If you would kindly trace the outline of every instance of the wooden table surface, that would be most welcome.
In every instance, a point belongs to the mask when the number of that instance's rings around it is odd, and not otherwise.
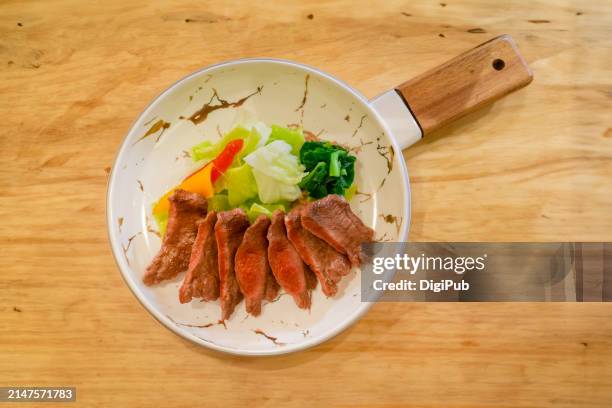
[[[612,138],[610,109],[612,100],[612,8],[609,1],[417,1],[288,3],[266,2],[107,1],[104,7],[78,1],[4,1],[0,7],[0,385],[71,385],[77,387],[79,407],[226,405],[231,406],[298,406],[539,407],[543,406],[612,407],[612,307],[607,304],[408,304],[377,304],[360,322],[336,338],[306,352],[271,358],[238,358],[209,351],[181,339],[152,319],[124,284],[111,255],[105,224],[106,171],[132,122],[151,99],[176,80],[201,67],[228,59],[258,56],[286,58],[311,64],[343,79],[371,97],[497,34],[512,34],[534,72],[534,83],[404,152],[413,184],[411,240],[572,241],[612,241]]]

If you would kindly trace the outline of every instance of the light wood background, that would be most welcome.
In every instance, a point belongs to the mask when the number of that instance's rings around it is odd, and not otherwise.
[[[413,215],[410,238],[416,240],[612,241],[612,140],[611,121],[612,83],[612,8],[609,1],[366,1],[292,2],[106,1],[104,5],[78,1],[3,1],[0,9],[0,385],[76,385],[79,407],[140,406],[291,406],[538,407],[612,407],[612,307],[604,304],[378,304],[361,322],[329,342],[306,352],[274,358],[237,358],[202,349],[172,334],[150,317],[128,290],[115,266],[106,237],[105,215],[106,171],[131,123],[152,98],[179,78],[203,66],[232,58],[260,56],[287,58],[314,65],[350,83],[369,98],[497,34],[512,34],[534,72],[534,83],[490,107],[472,115],[405,152],[412,182]]]

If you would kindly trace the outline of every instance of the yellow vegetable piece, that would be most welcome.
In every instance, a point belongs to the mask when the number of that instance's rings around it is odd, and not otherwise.
[[[173,194],[176,189],[181,189],[192,192],[198,193],[207,198],[213,197],[214,189],[211,179],[211,174],[213,166],[212,162],[211,162],[188,177],[177,187],[172,189],[162,196],[154,206],[152,211],[154,216],[158,218],[165,215],[166,217],[169,210],[169,197]]]
[[[183,189],[187,191],[198,193],[202,195],[207,198],[212,197],[214,193],[214,189],[213,184],[211,178],[211,174],[213,167],[212,161],[203,168],[190,176],[184,180],[178,188]]]
[[[176,189],[174,188],[173,188],[161,197],[158,201],[154,206],[152,211],[154,216],[158,217],[168,213],[169,209],[169,201],[168,199]]]

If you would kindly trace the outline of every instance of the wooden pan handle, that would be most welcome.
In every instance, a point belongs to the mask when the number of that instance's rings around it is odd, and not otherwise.
[[[422,130],[424,136],[470,112],[511,92],[530,83],[533,77],[529,68],[520,54],[516,45],[510,36],[502,35],[480,45],[433,69],[394,88],[402,97],[415,117]]]

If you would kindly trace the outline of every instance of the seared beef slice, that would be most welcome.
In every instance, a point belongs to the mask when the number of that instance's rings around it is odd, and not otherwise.
[[[321,284],[323,292],[327,296],[332,296],[336,294],[337,290],[337,283],[342,277],[350,272],[351,266],[346,256],[338,252],[324,241],[320,239],[301,226],[301,208],[295,208],[285,217],[285,223],[287,230],[287,236],[305,263],[313,270]]]
[[[147,285],[152,285],[174,277],[188,268],[191,251],[197,232],[196,222],[203,219],[206,215],[207,203],[206,199],[199,194],[178,189],[169,198],[170,203],[168,220],[166,232],[160,250],[147,269],[142,281]]]
[[[347,255],[352,265],[358,267],[361,263],[361,244],[373,241],[374,231],[365,225],[352,211],[347,201],[343,197],[336,195],[329,195],[324,198],[305,205],[302,210],[302,224],[305,228],[318,237],[324,240],[338,251]]]
[[[261,312],[261,303],[266,294],[273,299],[278,292],[279,287],[272,274],[269,266],[267,253],[268,249],[267,233],[270,222],[269,218],[264,215],[260,215],[256,220],[246,231],[243,237],[242,242],[236,253],[235,260],[235,273],[241,291],[245,298],[246,308],[247,312],[257,317]]]
[[[310,307],[311,302],[306,273],[310,273],[302,261],[300,256],[287,238],[284,220],[284,214],[281,210],[277,210],[273,213],[271,225],[268,230],[268,257],[270,266],[273,274],[277,281],[284,290],[292,296],[298,307],[305,309]]]
[[[217,244],[220,287],[220,297],[222,313],[222,320],[228,319],[234,311],[236,305],[241,301],[242,297],[235,274],[234,267],[234,258],[237,250],[241,243],[245,231],[249,226],[249,222],[244,210],[237,208],[230,211],[221,212],[214,227]]]
[[[188,303],[195,297],[207,301],[216,300],[219,296],[219,280],[217,246],[214,231],[214,227],[217,220],[217,215],[215,211],[209,212],[204,220],[198,222],[198,229],[196,238],[192,248],[188,270],[182,285],[179,290],[179,299],[181,303]]]

